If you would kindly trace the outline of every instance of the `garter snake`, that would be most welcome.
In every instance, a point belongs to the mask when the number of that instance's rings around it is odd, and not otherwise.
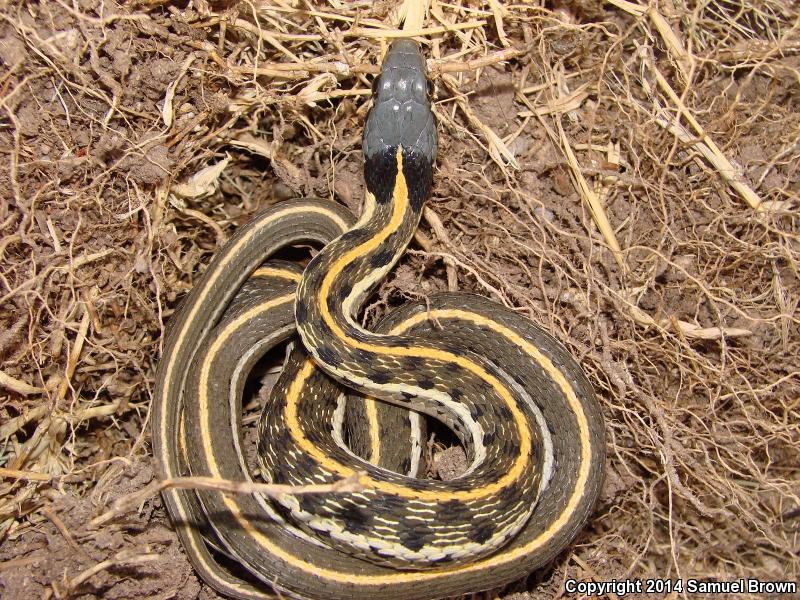
[[[304,199],[276,204],[239,230],[220,251],[170,321],[158,370],[153,408],[153,448],[164,478],[189,473],[244,481],[251,477],[241,446],[241,393],[248,370],[266,352],[298,331],[302,343],[296,343],[265,408],[260,425],[259,460],[264,478],[279,483],[326,483],[363,470],[364,491],[337,495],[287,495],[269,501],[257,495],[230,496],[210,491],[166,490],[163,499],[193,565],[206,582],[225,595],[244,598],[266,597],[270,589],[304,598],[439,598],[498,586],[523,576],[560,553],[583,525],[599,492],[604,462],[604,432],[601,412],[584,373],[562,345],[529,320],[476,294],[444,293],[394,311],[371,332],[355,320],[370,293],[401,256],[415,230],[430,189],[438,142],[423,58],[415,41],[399,39],[389,48],[376,84],[364,134],[366,197],[363,214],[356,224],[346,210],[331,201]],[[364,461],[347,448],[342,431],[346,405],[338,382],[351,389],[439,419],[454,431],[468,454],[469,469],[450,483],[415,478],[419,447],[406,452],[401,475]],[[325,245],[303,271],[289,264],[265,261],[283,246],[312,241]],[[369,404],[372,455],[401,435],[375,417],[376,404]],[[245,568],[231,568],[226,556]]]

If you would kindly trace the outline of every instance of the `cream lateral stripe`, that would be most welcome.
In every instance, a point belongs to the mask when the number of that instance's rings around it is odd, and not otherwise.
[[[518,479],[527,465],[532,443],[526,420],[506,387],[500,381],[478,365],[464,358],[445,351],[422,347],[414,348],[386,347],[359,341],[347,335],[330,314],[327,301],[334,278],[338,277],[344,267],[356,258],[372,251],[384,242],[400,225],[409,207],[407,186],[403,172],[402,150],[398,147],[397,156],[398,166],[393,198],[393,211],[389,224],[371,238],[344,254],[331,265],[320,286],[318,305],[323,319],[334,335],[349,346],[379,354],[419,357],[455,363],[490,384],[509,409],[520,437],[519,453],[511,469],[496,481],[481,488],[447,493],[438,491],[429,492],[423,491],[410,492],[407,488],[369,478],[370,484],[379,489],[393,492],[399,495],[439,500],[455,499],[473,500],[494,494],[512,484]],[[293,405],[294,397],[287,397],[286,413],[288,426],[298,445],[327,469],[345,476],[352,474],[352,470],[325,456],[309,441],[302,434]]]
[[[376,206],[376,202],[374,194],[368,190],[366,190],[364,204],[361,215],[358,220],[351,229],[357,229],[363,227],[373,216]]]
[[[576,509],[584,492],[590,469],[591,446],[588,422],[582,406],[572,388],[552,362],[537,350],[535,355],[541,357],[540,365],[552,378],[564,394],[578,424],[581,447],[581,462],[575,487],[561,513],[538,537],[519,547],[469,564],[433,572],[403,572],[387,575],[367,575],[338,571],[309,563],[301,557],[292,554],[263,535],[241,511],[234,498],[224,496],[223,501],[239,524],[264,550],[301,571],[335,582],[371,586],[378,586],[428,581],[458,573],[468,573],[496,566],[520,559],[543,546],[565,526]],[[523,342],[521,348],[532,347],[529,343],[509,329],[475,314],[464,311],[435,311],[420,313],[395,328],[394,332],[401,333],[430,315],[436,314],[441,318],[446,318],[443,313],[450,312],[459,313],[473,322],[486,321],[486,326],[515,343]],[[304,364],[291,386],[302,386],[315,369],[314,362],[309,359]],[[211,425],[207,420],[200,420],[201,428],[209,429]]]
[[[254,271],[251,277],[274,277],[291,280],[299,283],[302,278],[302,274],[287,270],[274,267],[262,267]]]
[[[370,462],[375,465],[379,464],[381,457],[380,430],[378,415],[378,410],[376,400],[369,398],[364,398],[367,417],[370,439]]]
[[[411,477],[419,477],[419,470],[422,454],[422,426],[421,422],[422,416],[418,413],[413,411],[409,411],[409,416],[411,433],[410,440],[412,452],[411,463],[407,475]]]

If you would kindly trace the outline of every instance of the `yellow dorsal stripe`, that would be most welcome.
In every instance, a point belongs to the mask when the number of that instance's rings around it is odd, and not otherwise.
[[[547,544],[569,521],[581,500],[589,477],[591,458],[591,445],[588,421],[580,401],[571,385],[553,363],[533,346],[510,329],[473,313],[457,310],[435,310],[417,315],[393,329],[393,333],[401,333],[429,316],[433,318],[447,318],[451,316],[479,322],[497,331],[528,352],[539,361],[540,365],[557,384],[566,397],[568,405],[578,424],[579,439],[581,443],[581,458],[576,485],[561,512],[540,535],[521,546],[472,563],[435,572],[404,572],[382,575],[371,575],[339,571],[314,564],[274,543],[257,529],[251,521],[241,512],[234,498],[223,496],[223,501],[245,531],[267,552],[299,570],[335,583],[372,586],[400,585],[423,581],[429,581],[458,574],[467,574],[519,560]]]
[[[464,500],[473,500],[494,494],[518,481],[527,465],[532,445],[532,441],[526,420],[506,386],[480,366],[469,360],[451,353],[431,348],[420,347],[416,348],[386,347],[359,341],[348,336],[330,314],[327,301],[333,281],[337,278],[345,266],[357,258],[375,250],[394,232],[399,228],[409,207],[407,184],[403,172],[402,148],[398,148],[396,157],[398,166],[393,198],[393,210],[389,223],[373,237],[345,253],[331,265],[321,284],[318,301],[323,321],[328,325],[334,336],[346,345],[380,354],[425,358],[455,363],[489,383],[511,412],[520,440],[519,454],[508,472],[493,483],[478,489],[446,493],[417,491],[393,484],[371,480],[371,485],[379,489],[396,493],[403,496],[439,500],[455,499]],[[290,387],[286,407],[287,424],[299,447],[317,460],[324,467],[333,472],[346,476],[352,474],[352,470],[324,455],[303,435],[294,407],[300,388]]]

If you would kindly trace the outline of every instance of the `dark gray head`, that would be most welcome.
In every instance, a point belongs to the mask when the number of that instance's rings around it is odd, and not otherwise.
[[[426,74],[426,65],[417,43],[410,39],[399,39],[392,43],[384,58],[381,74],[373,86],[373,105],[368,115],[363,138],[363,152],[367,160],[389,148],[395,148],[401,145],[408,152],[421,154],[433,164],[438,148],[438,140],[435,120],[431,111],[430,90]]]

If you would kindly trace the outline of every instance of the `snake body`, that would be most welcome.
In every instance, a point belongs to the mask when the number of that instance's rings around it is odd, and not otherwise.
[[[602,481],[604,450],[602,417],[589,382],[563,346],[528,320],[484,298],[469,294],[436,294],[423,305],[410,304],[391,313],[373,332],[363,328],[355,319],[368,295],[398,260],[414,233],[430,189],[437,142],[424,63],[415,41],[399,40],[390,47],[376,84],[364,136],[366,202],[358,223],[334,202],[309,199],[280,203],[244,226],[217,255],[171,321],[158,371],[153,414],[153,447],[164,477],[193,474],[245,481],[251,477],[240,445],[242,388],[249,369],[267,351],[299,331],[300,336],[264,410],[260,427],[259,460],[263,478],[276,483],[329,483],[361,471],[362,492],[331,495],[283,495],[271,502],[257,495],[226,496],[220,492],[167,490],[163,498],[189,556],[202,578],[223,594],[243,598],[263,597],[269,586],[291,596],[310,598],[436,598],[494,587],[522,576],[551,559],[569,543],[588,517]],[[411,448],[400,461],[379,449],[396,433],[380,416],[383,403],[367,403],[372,458],[383,455],[376,466],[354,454],[343,441],[343,421],[347,403],[336,381],[369,396],[440,419],[455,432],[467,452],[470,468],[453,482],[417,479],[421,443],[414,423],[402,431]],[[290,264],[264,261],[284,246],[310,241],[325,245],[302,273]],[[248,574],[229,568],[224,554],[243,566]]]

